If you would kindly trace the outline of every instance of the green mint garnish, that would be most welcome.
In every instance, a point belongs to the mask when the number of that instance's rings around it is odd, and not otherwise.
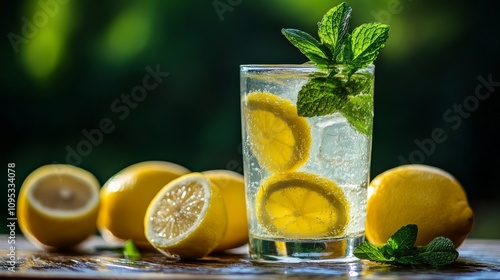
[[[130,239],[126,241],[126,242],[123,249],[123,253],[126,259],[136,259],[140,258],[140,253],[135,244],[133,240]]]
[[[366,66],[374,62],[381,48],[383,48],[388,38],[389,26],[379,23],[367,23],[369,24],[364,24],[354,29],[352,33],[348,38],[343,49],[342,57],[344,61],[349,67],[348,75],[350,75],[357,70]]]
[[[330,58],[325,55],[326,51],[321,43],[313,37],[307,33],[299,30],[293,29],[287,29],[282,32],[290,42],[302,52],[302,53],[319,67],[323,67],[327,66],[330,62]]]
[[[300,89],[298,96],[297,108],[298,112],[302,112],[302,116],[307,117],[311,117],[319,115],[327,115],[338,111],[347,101],[348,96],[344,89],[344,87],[339,79],[331,79],[327,77],[314,77]],[[331,94],[335,92],[340,94]]]
[[[298,94],[297,110],[302,117],[309,117],[326,115],[338,112],[342,113],[351,125],[359,131],[367,135],[371,135],[372,131],[373,109],[374,107],[372,94],[369,94],[373,85],[373,80],[367,77],[354,75],[349,79],[332,78],[327,76],[320,76],[312,77],[301,89]]]
[[[341,111],[350,124],[363,134],[368,135],[372,135],[373,109],[374,107],[373,96],[368,94],[364,94],[360,95],[355,95],[357,96],[349,95],[348,97],[348,101],[342,109]]]
[[[318,34],[321,40],[321,44],[327,49],[329,50],[327,57],[331,58],[327,63],[335,64],[337,57],[341,51],[344,43],[348,36],[349,28],[349,23],[350,15],[353,9],[346,3],[341,3],[341,4],[329,10],[323,17],[322,21],[319,23]]]
[[[418,230],[417,225],[411,224],[401,228],[383,245],[378,247],[367,241],[365,241],[354,250],[354,255],[359,258],[384,263],[389,263],[401,265],[416,266],[429,266],[436,267],[450,265],[457,259],[459,255],[450,239],[443,237],[438,237],[434,239],[426,246],[414,246],[417,238]]]
[[[346,3],[342,3],[329,10],[318,24],[319,41],[308,33],[295,29],[281,29],[284,36],[295,46],[312,62],[319,68],[323,70],[324,77],[313,77],[303,87],[300,91],[297,100],[297,108],[299,116],[309,117],[327,115],[336,112],[342,113],[353,127],[367,135],[371,135],[373,100],[373,95],[361,96],[365,88],[370,88],[374,82],[367,77],[352,82],[353,74],[358,70],[374,62],[381,48],[383,48],[387,40],[390,26],[379,23],[371,23],[363,24],[353,30],[352,34],[349,33],[349,24],[352,8]],[[340,77],[334,77],[337,73]],[[368,106],[363,102],[369,102]],[[342,80],[342,76],[347,78]]]

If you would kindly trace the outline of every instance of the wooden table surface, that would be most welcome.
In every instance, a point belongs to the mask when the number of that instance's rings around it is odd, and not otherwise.
[[[11,252],[7,236],[0,236],[0,278],[13,279],[329,279],[333,278],[350,279],[354,278],[369,279],[500,279],[500,240],[467,239],[458,249],[460,256],[454,264],[448,267],[438,268],[422,268],[402,267],[380,264],[368,261],[360,261],[348,263],[287,264],[278,263],[268,264],[258,264],[250,261],[247,254],[246,247],[236,249],[223,255],[214,255],[197,261],[183,262],[170,261],[155,251],[143,253],[140,260],[132,263],[122,258],[120,254],[109,251],[95,250],[101,246],[110,246],[97,236],[84,243],[79,251],[62,253],[51,253],[37,249],[20,236],[15,237],[15,251]],[[14,271],[9,271],[13,264],[16,266]],[[10,262],[15,253],[15,263]]]

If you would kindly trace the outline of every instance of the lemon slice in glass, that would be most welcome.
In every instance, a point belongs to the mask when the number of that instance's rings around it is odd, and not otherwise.
[[[218,188],[200,173],[190,173],[173,180],[161,189],[154,198],[147,209],[144,220],[145,234],[149,242],[159,251],[170,257],[185,259],[197,259],[205,256],[214,250],[224,237],[227,226],[227,214],[223,198]]]
[[[18,220],[20,228],[25,237],[39,247],[46,249],[57,249],[74,247],[92,235],[96,233],[96,224],[99,202],[99,192],[100,184],[93,174],[81,168],[65,164],[50,164],[42,166],[30,173],[21,186],[18,199]]]
[[[317,239],[328,237],[341,236],[344,232],[349,220],[350,205],[342,189],[329,179],[305,172],[293,172],[274,175],[265,180],[257,193],[256,202],[256,212],[259,223],[273,236],[290,239],[300,238]]]
[[[305,163],[309,156],[309,151],[311,143],[311,136],[309,126],[305,118],[298,116],[296,106],[290,101],[269,93],[261,92],[249,93],[245,100],[246,104],[244,111],[249,139],[247,140],[254,155],[262,166],[270,172],[290,171],[296,169]]]

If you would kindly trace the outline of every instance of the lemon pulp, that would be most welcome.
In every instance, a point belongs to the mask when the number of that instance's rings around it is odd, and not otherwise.
[[[323,177],[305,172],[292,172],[274,175],[264,181],[256,197],[256,210],[259,223],[274,236],[290,239],[306,238],[315,239],[341,236],[344,232],[349,220],[349,203],[342,189],[333,182]]]
[[[217,187],[200,173],[190,173],[174,180],[160,190],[148,207],[144,220],[145,234],[149,242],[157,249],[166,255],[186,259],[194,259],[203,257],[212,252],[224,237],[227,226],[227,215],[224,201]]]
[[[56,249],[74,247],[92,235],[96,233],[96,223],[99,204],[99,183],[93,174],[81,168],[65,164],[50,164],[42,166],[30,173],[21,186],[18,202],[18,218],[20,229],[27,239],[36,245],[45,249]]]
[[[297,115],[297,110],[294,104],[290,101],[282,98],[270,93],[262,92],[255,92],[247,95],[246,99],[245,114],[248,136],[248,143],[259,163],[266,169],[271,172],[289,171],[296,169],[305,163],[309,156],[309,151],[311,143],[311,138],[310,129],[306,119]]]

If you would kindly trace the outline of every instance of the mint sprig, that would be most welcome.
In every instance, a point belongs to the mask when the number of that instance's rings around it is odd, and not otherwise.
[[[292,29],[283,28],[282,32],[286,38],[314,63],[320,68],[335,71],[333,67],[338,64],[342,64],[347,65],[348,72],[342,74],[351,74],[371,63],[375,60],[381,48],[383,48],[388,37],[390,26],[380,23],[371,23],[363,24],[353,30],[352,34],[349,33],[350,20],[352,9],[348,4],[344,2],[332,8],[326,13],[318,24],[318,29],[319,41],[311,35],[303,31]]]
[[[337,81],[343,76],[347,77],[347,81],[341,81],[347,84],[355,72],[373,63],[387,40],[390,26],[379,23],[371,23],[363,24],[353,30],[352,34],[349,33],[350,21],[352,9],[345,1],[329,10],[318,24],[318,32],[319,40],[307,33],[296,29],[281,29],[284,36],[320,69],[324,70],[325,78],[311,78],[300,91],[297,100],[297,108],[299,116],[309,117],[326,115],[340,111],[354,128],[367,135],[371,135],[372,119],[372,107],[360,106],[362,101],[370,101],[369,106],[373,106],[373,96],[358,96],[362,90],[358,91],[352,86],[346,88]],[[372,79],[366,78],[357,80],[359,87],[371,87]],[[340,77],[335,77],[338,73]]]
[[[354,250],[354,255],[359,258],[384,263],[412,266],[429,266],[436,267],[450,265],[457,259],[459,255],[450,239],[443,237],[437,237],[431,241],[427,246],[414,246],[417,238],[418,228],[416,224],[411,224],[401,227],[383,246],[377,246],[367,241],[365,241]]]
[[[366,135],[371,135],[372,131],[373,113],[374,105],[372,92],[373,80],[363,76],[353,76],[349,79],[341,79],[318,75],[312,78],[300,89],[297,99],[297,110],[301,116],[306,117],[321,116],[339,112],[343,114],[350,124],[360,132]]]

